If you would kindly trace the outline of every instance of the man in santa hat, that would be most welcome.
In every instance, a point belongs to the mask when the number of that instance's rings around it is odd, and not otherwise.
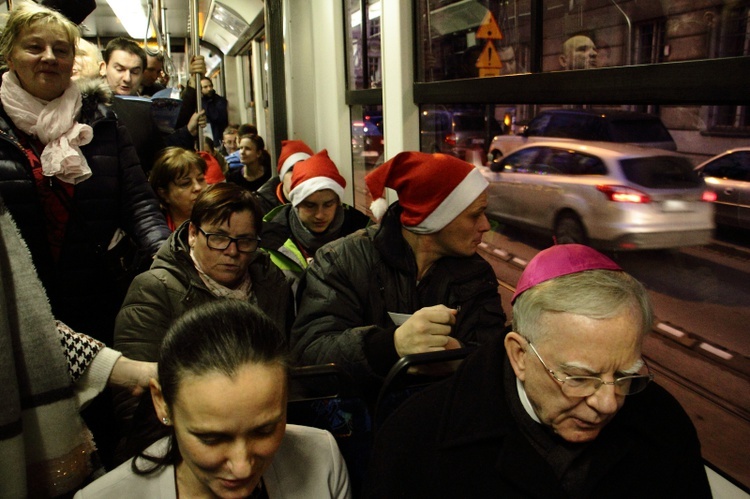
[[[335,363],[351,374],[370,401],[374,400],[384,377],[399,358],[406,355],[475,345],[504,334],[505,318],[492,268],[476,251],[490,225],[485,215],[487,181],[472,165],[448,155],[404,151],[368,174],[365,180],[373,198],[373,215],[381,222],[322,247],[300,282],[298,315],[292,331],[293,352],[300,364]],[[384,192],[386,187],[396,190],[400,199],[385,210]]]
[[[689,417],[672,396],[655,383],[641,352],[644,336],[652,329],[653,313],[645,288],[610,259],[587,246],[573,244],[554,246],[537,254],[528,264],[519,281],[513,299],[513,331],[490,341],[464,362],[452,378],[407,400],[379,431],[376,441],[365,496],[375,498],[406,497],[598,497],[617,498],[650,497],[711,498],[695,429]]]
[[[285,273],[292,283],[295,293],[300,276],[314,258],[316,251],[325,244],[365,227],[370,219],[358,210],[342,203],[346,183],[325,149],[320,152],[296,163],[292,172],[288,194],[290,203],[279,206],[265,216],[261,238],[261,247],[269,253],[272,261],[276,265]],[[284,186],[280,183],[279,190]]]
[[[302,140],[283,140],[282,145],[277,164],[277,168],[278,176],[273,176],[267,181],[256,191],[256,195],[264,215],[270,212],[277,207],[289,203],[289,193],[291,182],[291,175],[295,164],[311,157],[314,153],[310,147]]]

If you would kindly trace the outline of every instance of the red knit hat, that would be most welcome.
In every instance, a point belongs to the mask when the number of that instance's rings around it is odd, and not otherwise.
[[[279,177],[283,178],[286,173],[299,161],[305,160],[314,154],[313,150],[301,140],[283,140],[280,154],[277,165]]]
[[[474,166],[453,156],[438,153],[432,154],[417,152],[402,152],[372,171],[364,178],[373,199],[370,209],[375,219],[379,221],[385,213],[388,206],[383,196],[386,187],[396,190],[402,208],[401,221],[403,226],[414,233],[423,234],[435,233],[447,225],[474,201],[488,186],[487,180]]]
[[[338,196],[340,201],[343,200],[344,190],[346,186],[346,181],[340,174],[336,166],[328,155],[327,150],[323,150],[296,164],[293,170],[289,198],[291,202],[295,207],[310,195],[323,189],[332,189]]]
[[[518,281],[515,293],[511,300],[511,305],[525,291],[543,282],[562,276],[590,270],[609,270],[622,271],[623,269],[609,258],[590,247],[579,244],[562,244],[550,247],[540,252],[531,259]]]

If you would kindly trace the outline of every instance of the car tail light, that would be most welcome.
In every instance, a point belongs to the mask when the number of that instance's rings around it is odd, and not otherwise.
[[[445,136],[444,141],[447,145],[451,146],[455,146],[457,142],[457,139],[455,134],[449,134]]]
[[[651,198],[646,194],[630,187],[614,185],[597,185],[597,190],[605,194],[610,201],[618,202],[639,203],[651,203]]]
[[[717,194],[713,191],[707,190],[703,192],[701,200],[707,202],[715,202],[717,199]]]

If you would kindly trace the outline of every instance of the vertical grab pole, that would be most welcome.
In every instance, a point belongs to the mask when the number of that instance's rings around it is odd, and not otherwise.
[[[199,55],[199,38],[198,15],[198,0],[190,0],[190,22],[191,48],[192,56],[196,56]],[[194,74],[196,94],[196,112],[200,113],[202,109],[202,95],[200,82],[202,75]],[[198,130],[198,142],[199,150],[204,150],[204,139],[203,130],[199,125]]]

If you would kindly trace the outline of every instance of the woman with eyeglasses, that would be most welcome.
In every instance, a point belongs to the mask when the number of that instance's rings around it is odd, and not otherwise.
[[[203,303],[228,298],[241,300],[256,305],[268,315],[282,333],[288,336],[294,313],[291,286],[283,274],[270,260],[267,254],[258,250],[262,219],[259,205],[252,193],[235,184],[219,183],[207,187],[196,199],[190,219],[177,228],[159,251],[150,269],[136,277],[130,287],[116,320],[114,345],[125,355],[135,360],[156,361],[161,343],[170,325],[187,311]],[[136,404],[129,400],[116,400],[116,411],[127,433]]]

